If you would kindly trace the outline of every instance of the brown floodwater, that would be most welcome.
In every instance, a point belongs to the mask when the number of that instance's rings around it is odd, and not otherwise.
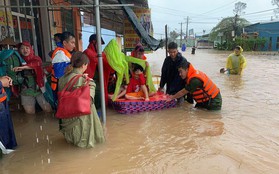
[[[196,68],[206,73],[220,88],[223,99],[223,106],[221,111],[214,112],[194,109],[192,105],[185,103],[181,106],[175,108],[129,115],[118,114],[112,109],[107,110],[107,122],[105,126],[106,142],[90,149],[81,149],[66,143],[62,135],[58,130],[58,122],[52,114],[39,113],[35,115],[28,115],[14,110],[12,114],[18,146],[15,152],[5,156],[0,161],[0,174],[34,173],[38,174],[45,173],[62,174],[66,173],[93,174],[104,174],[108,173],[117,174],[135,173],[140,174],[152,173],[157,174],[225,174],[255,174],[260,173],[274,174],[279,172],[279,94],[278,90],[279,86],[279,55],[267,55],[245,54],[248,62],[247,66],[242,76],[230,76],[219,73],[219,69],[225,66],[226,57],[231,52],[218,52],[211,50],[203,50],[197,49],[195,55],[191,55],[189,49],[184,55]],[[159,50],[147,56],[154,74],[159,74],[165,55],[165,50]]]

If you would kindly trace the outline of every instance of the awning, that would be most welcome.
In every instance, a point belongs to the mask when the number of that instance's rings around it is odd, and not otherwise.
[[[146,0],[101,0],[100,3],[101,7],[100,8],[100,17],[101,27],[107,29],[114,31],[118,34],[124,35],[124,21],[126,17],[127,16],[133,27],[140,38],[142,38],[143,42],[152,50],[157,50],[163,44],[162,41],[159,41],[154,38],[148,34],[138,20],[136,16],[131,7],[126,6],[122,7],[110,6],[102,6],[102,5],[125,4],[134,4],[134,8],[149,8],[148,5],[148,1]],[[92,9],[88,8],[84,8],[85,15],[84,16],[84,23],[92,25],[95,25],[95,19],[94,17],[95,13]],[[93,4],[93,0],[82,0],[82,3],[85,4],[90,5],[88,4]]]
[[[100,0],[100,6],[101,4],[100,11],[100,17],[101,27],[107,29],[114,31],[118,34],[123,35],[124,33],[124,28],[123,26],[126,15],[124,12],[123,8],[119,6],[112,6],[115,5],[119,5],[120,3],[116,0]],[[84,15],[84,23],[96,26],[95,21],[95,13],[93,9],[94,8],[82,8],[81,10],[85,12]],[[132,4],[136,7],[148,8],[148,1],[146,0],[128,0],[126,4]],[[82,4],[88,5],[92,5],[93,7],[94,1],[95,0],[82,0]]]

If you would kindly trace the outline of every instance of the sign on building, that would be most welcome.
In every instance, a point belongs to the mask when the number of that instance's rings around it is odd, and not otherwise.
[[[132,25],[128,19],[127,17],[124,22],[124,47],[125,51],[131,51],[135,48],[138,43],[142,43],[140,38],[135,31]],[[144,8],[138,9],[138,8],[133,10],[137,17],[139,21],[147,33],[152,36],[153,34],[153,30],[151,22],[151,14],[150,9]]]

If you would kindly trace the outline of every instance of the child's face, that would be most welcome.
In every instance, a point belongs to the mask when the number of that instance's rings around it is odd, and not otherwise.
[[[22,45],[21,45],[20,49],[20,53],[24,56],[29,56],[30,54],[30,48],[28,46]]]
[[[138,69],[139,70],[134,71],[134,78],[137,79],[139,78],[139,75],[143,73],[142,71]]]
[[[144,52],[142,52],[138,51],[137,53],[136,51],[136,57],[140,59],[142,59],[142,58],[144,54]]]
[[[138,69],[138,70],[135,71],[135,74],[138,75],[144,73],[142,71]]]

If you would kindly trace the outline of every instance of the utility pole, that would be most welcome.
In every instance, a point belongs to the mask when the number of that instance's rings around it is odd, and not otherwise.
[[[237,28],[238,30],[237,22],[238,18],[237,20],[238,16],[236,13],[235,17],[234,26],[233,41],[235,41],[235,38],[237,34]]]
[[[234,23],[233,25],[233,29],[232,33],[233,41],[235,41],[236,36],[237,38],[238,27],[237,20],[238,22],[238,17],[243,14],[245,9],[246,9],[247,4],[245,3],[243,3],[239,1],[240,2],[235,3],[235,9],[233,11],[235,14]]]
[[[183,22],[179,23],[181,26],[180,39],[180,47],[182,47],[182,24],[184,23],[181,23]]]
[[[169,32],[168,27],[169,26],[165,25],[165,39],[166,37],[165,43],[166,57],[168,56],[168,48],[167,50],[168,42],[168,30]]]
[[[189,16],[187,16],[186,27],[186,41],[188,37],[188,28],[189,20]]]
[[[190,16],[187,16],[186,21],[186,31],[185,44],[187,45],[188,31],[189,17]]]

